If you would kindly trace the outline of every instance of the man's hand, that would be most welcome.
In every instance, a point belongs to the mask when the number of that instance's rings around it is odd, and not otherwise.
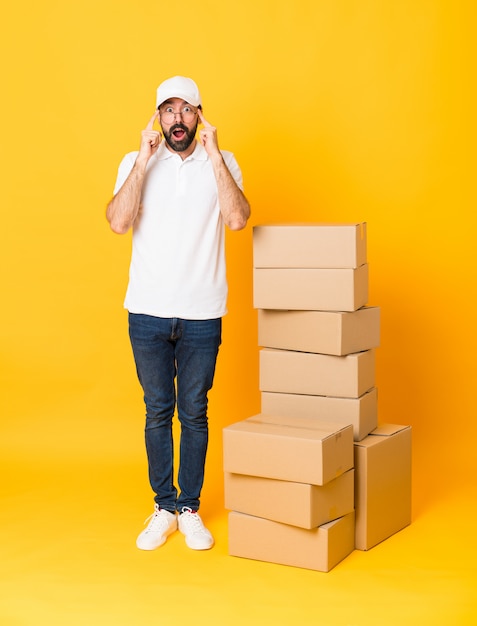
[[[200,120],[204,127],[199,131],[199,136],[200,142],[204,147],[209,156],[219,155],[220,153],[218,145],[217,134],[217,129],[208,122],[204,117],[201,110],[197,109]]]
[[[156,110],[154,114],[141,134],[141,143],[139,153],[133,167],[123,185],[108,204],[106,215],[113,231],[119,234],[124,234],[132,227],[138,215],[140,207],[142,188],[148,161],[157,151],[162,139],[160,132],[153,130],[154,123],[160,113]]]
[[[141,133],[141,142],[138,159],[143,159],[147,162],[150,158],[150,157],[156,153],[162,139],[162,135],[159,131],[153,130],[154,122],[158,118],[159,112],[157,109],[149,121],[145,129]]]
[[[210,124],[204,117],[201,110],[198,108],[198,114],[201,122],[204,126],[199,132],[199,136],[200,142],[204,147],[212,163],[217,184],[219,203],[221,213],[225,223],[231,230],[240,230],[244,228],[250,215],[250,207],[247,200],[231,174],[218,147],[217,133],[217,129]]]

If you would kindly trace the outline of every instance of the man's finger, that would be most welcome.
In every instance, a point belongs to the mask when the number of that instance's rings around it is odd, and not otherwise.
[[[154,113],[154,114],[149,121],[146,127],[146,130],[152,130],[153,128],[154,123],[158,116],[159,112],[157,109]]]
[[[198,114],[201,121],[204,126],[208,127],[212,127],[212,125],[205,119],[201,110],[202,109],[197,109]]]

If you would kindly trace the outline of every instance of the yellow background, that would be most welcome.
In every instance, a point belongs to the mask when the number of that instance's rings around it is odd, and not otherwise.
[[[343,626],[397,624],[461,625],[475,621],[476,419],[475,415],[476,197],[475,3],[471,0],[204,0],[198,3],[112,0],[31,1],[4,6],[0,30],[2,92],[0,124],[2,196],[0,351],[1,395],[2,533],[0,624],[11,626],[37,624],[128,625],[192,618],[197,624],[338,624]],[[382,328],[377,367],[380,421],[413,426],[413,525],[367,553],[355,552],[328,575],[228,557],[222,474],[221,429],[259,411],[256,313],[252,307],[252,225],[282,221],[367,222],[371,304],[382,306]],[[201,89],[206,119],[218,127],[220,147],[235,151],[254,213],[247,231],[227,234],[230,297],[215,385],[210,397],[211,440],[202,511],[218,542],[208,554],[187,551],[178,535],[153,555],[138,552],[133,543],[152,502],[147,481],[142,435],[144,410],[130,352],[123,303],[131,237],[111,234],[103,215],[122,155],[138,146],[140,131],[153,113],[157,83],[176,72],[194,77]]]

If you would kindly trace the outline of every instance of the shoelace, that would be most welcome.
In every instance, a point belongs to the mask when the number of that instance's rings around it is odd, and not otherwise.
[[[193,511],[189,507],[184,507],[181,514],[183,518],[184,523],[187,525],[188,531],[193,532],[202,532],[204,529],[203,524],[197,512]]]
[[[154,532],[158,532],[162,530],[167,527],[167,523],[165,517],[160,514],[160,509],[156,509],[144,522],[144,526],[149,523],[147,531]]]

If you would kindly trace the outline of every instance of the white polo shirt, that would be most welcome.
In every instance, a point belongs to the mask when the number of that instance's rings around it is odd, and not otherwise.
[[[131,313],[140,313],[160,317],[174,317],[188,319],[215,319],[226,314],[227,286],[225,260],[225,230],[219,207],[216,181],[211,163],[204,148],[198,142],[193,154],[183,161],[179,155],[172,152],[162,143],[154,156],[148,162],[142,195],[142,209],[134,225],[129,281],[124,305]],[[118,192],[129,174],[138,155],[137,151],[126,155],[120,164],[114,193]],[[242,177],[240,169],[232,153],[222,151],[223,158],[237,184],[242,190]]]

